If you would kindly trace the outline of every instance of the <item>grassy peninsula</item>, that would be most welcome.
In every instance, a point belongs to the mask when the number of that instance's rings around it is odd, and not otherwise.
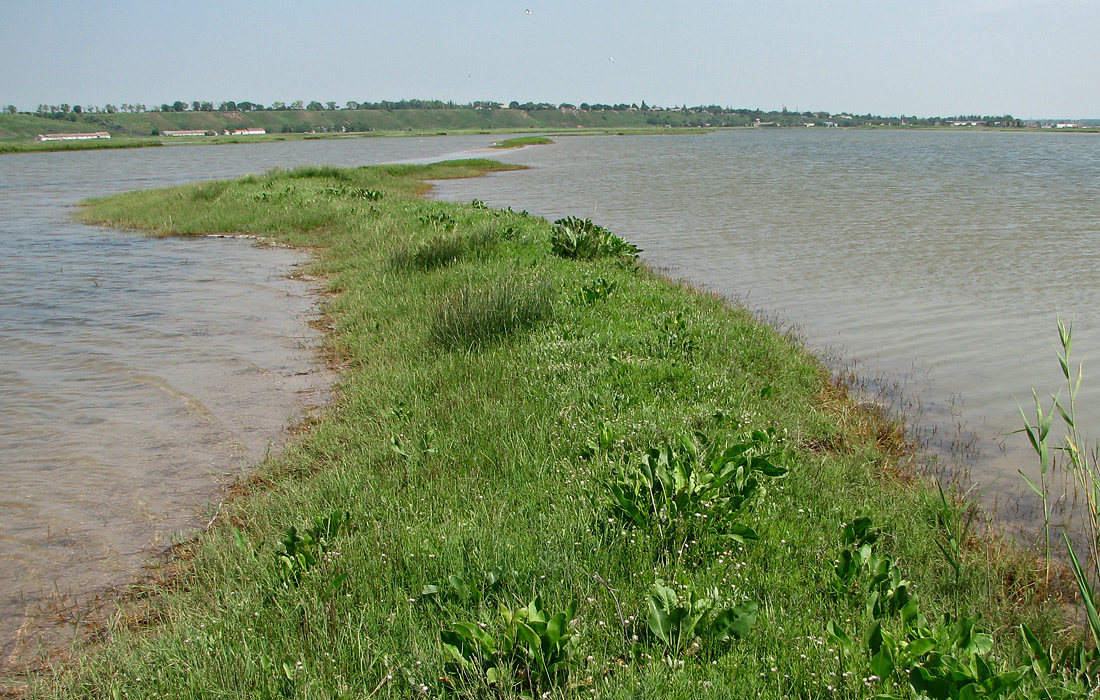
[[[521,212],[422,200],[426,180],[480,175],[514,167],[481,160],[344,169],[313,167],[94,200],[82,210],[86,220],[168,236],[226,232],[257,234],[314,251],[313,272],[327,279],[328,352],[343,369],[338,401],[325,418],[243,484],[209,529],[175,551],[164,579],[124,606],[102,638],[57,677],[39,676],[29,690],[34,696],[97,698],[318,698],[453,697],[748,698],[912,696],[916,687],[985,697],[995,688],[1078,688],[1071,672],[1032,668],[1033,649],[1064,648],[1063,622],[1025,559],[973,535],[966,509],[909,473],[903,436],[895,425],[858,408],[800,345],[719,298],[659,277],[637,262],[633,246],[591,222],[569,218],[554,225]]]

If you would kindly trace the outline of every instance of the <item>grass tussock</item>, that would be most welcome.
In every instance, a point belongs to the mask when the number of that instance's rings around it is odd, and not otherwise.
[[[311,273],[327,277],[330,352],[347,360],[338,406],[299,440],[272,459],[206,531],[177,551],[173,586],[134,604],[58,673],[31,676],[31,695],[44,698],[369,697],[741,698],[1072,697],[1088,683],[1090,646],[1074,647],[1052,596],[1028,562],[976,534],[966,499],[919,481],[892,478],[903,442],[833,387],[818,361],[785,336],[718,298],[670,283],[634,263],[634,253],[598,230],[581,225],[612,254],[561,256],[561,229],[521,212],[422,201],[423,179],[479,175],[501,166],[487,160],[254,176],[218,186],[145,192],[90,202],[82,213],[89,220],[175,235],[221,231],[254,233],[315,250]]]
[[[500,239],[499,234],[494,231],[485,229],[463,234],[452,233],[434,236],[426,241],[401,247],[392,254],[391,265],[396,269],[428,271],[452,264],[464,258],[480,258],[491,254]]]
[[[312,166],[300,166],[287,171],[274,170],[269,174],[291,179],[323,178],[343,182],[350,182],[353,178],[351,172],[346,169],[328,165]]]
[[[215,200],[223,194],[228,188],[228,183],[224,181],[213,181],[204,183],[194,186],[190,193],[191,199],[195,201],[206,202]]]
[[[453,236],[437,237],[414,246],[403,247],[394,253],[391,260],[392,266],[399,269],[411,269],[426,271],[454,263],[465,254],[468,249],[467,241],[463,237]]]
[[[495,280],[483,285],[465,287],[441,303],[430,328],[430,337],[436,345],[449,350],[483,347],[521,331],[529,329],[553,316],[553,290],[545,279],[524,280],[509,277]]]

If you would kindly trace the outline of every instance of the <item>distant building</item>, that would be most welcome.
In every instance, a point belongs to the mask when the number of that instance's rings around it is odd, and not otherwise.
[[[231,130],[225,130],[223,133],[227,135],[235,136],[240,135],[263,135],[267,133],[264,128],[252,127],[254,128],[243,128]]]
[[[1071,123],[1057,123],[1055,127],[1061,129],[1070,128],[1079,128],[1082,126],[1078,123],[1074,123],[1070,122]]]
[[[93,133],[67,133],[45,134],[40,134],[36,136],[36,141],[53,141],[76,140],[84,140],[105,138],[107,139],[112,138],[108,132],[95,132]]]
[[[214,135],[215,132],[203,130],[165,130],[160,132],[162,136],[175,137],[198,137],[210,135]]]

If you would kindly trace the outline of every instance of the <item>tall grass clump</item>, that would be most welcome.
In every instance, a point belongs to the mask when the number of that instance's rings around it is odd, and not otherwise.
[[[391,264],[394,268],[427,271],[450,265],[468,256],[477,257],[487,254],[497,242],[497,237],[487,232],[479,232],[472,234],[438,236],[415,245],[406,246],[395,251],[391,258]]]
[[[317,166],[299,166],[288,171],[274,170],[269,174],[292,179],[327,178],[342,181],[351,181],[353,178],[351,171],[343,168],[339,168],[329,165],[321,165]]]
[[[206,202],[215,200],[224,194],[229,186],[229,181],[213,181],[200,184],[194,187],[190,194],[191,199],[195,201]]]
[[[548,282],[542,279],[528,280],[506,278],[493,281],[483,286],[468,285],[442,303],[435,316],[430,328],[430,337],[435,344],[448,350],[484,347],[505,337],[534,326],[552,316],[554,309],[552,291]]]

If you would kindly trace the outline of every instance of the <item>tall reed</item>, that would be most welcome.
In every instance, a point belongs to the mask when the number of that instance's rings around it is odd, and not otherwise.
[[[1038,485],[1024,474],[1026,482],[1043,500],[1043,534],[1047,578],[1049,582],[1051,561],[1050,528],[1050,490],[1054,469],[1062,468],[1068,484],[1073,484],[1075,496],[1083,497],[1084,511],[1078,519],[1075,513],[1069,513],[1063,527],[1063,536],[1094,640],[1100,647],[1100,621],[1096,609],[1096,597],[1091,582],[1100,580],[1100,461],[1097,447],[1089,448],[1077,421],[1076,406],[1083,378],[1083,365],[1078,364],[1075,370],[1071,367],[1072,326],[1058,319],[1059,345],[1056,349],[1069,400],[1063,400],[1061,391],[1051,397],[1051,406],[1046,412],[1036,394],[1036,422],[1033,426],[1025,419],[1025,427],[1018,432],[1025,432],[1040,461],[1040,481]],[[1080,522],[1083,536],[1087,539],[1088,555],[1086,566],[1082,567],[1071,540],[1071,529],[1074,522]],[[1050,441],[1051,423],[1056,413],[1061,419],[1064,429],[1060,443],[1051,450]]]

